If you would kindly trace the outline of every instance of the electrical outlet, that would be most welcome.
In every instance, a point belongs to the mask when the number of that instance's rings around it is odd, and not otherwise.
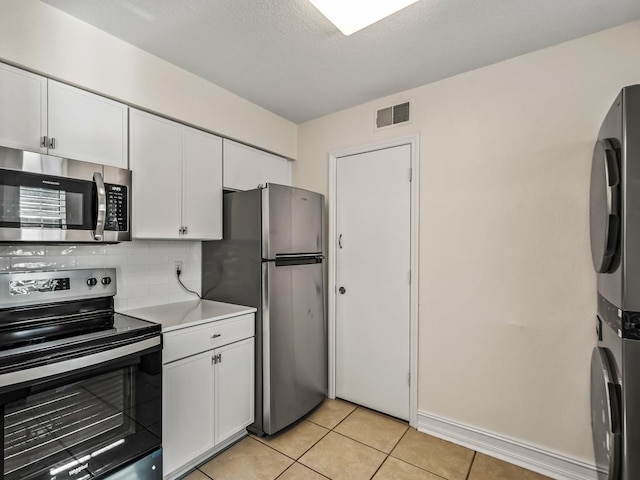
[[[183,269],[183,266],[181,261],[175,261],[175,268],[176,274],[182,273]]]

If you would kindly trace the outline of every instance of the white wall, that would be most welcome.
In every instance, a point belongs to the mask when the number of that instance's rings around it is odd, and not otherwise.
[[[123,101],[277,153],[295,159],[297,128],[295,124],[202,79],[97,29],[73,17],[37,0],[3,0],[0,9],[0,61],[5,61],[37,72]]]
[[[596,286],[589,251],[588,218],[588,193],[591,153],[600,123],[621,87],[640,81],[640,22],[635,22],[372,102],[305,123],[299,127],[297,162],[293,166],[294,185],[328,193],[328,152],[416,132],[420,132],[420,215],[419,410],[593,464],[589,411],[589,359],[595,339]],[[374,109],[410,100],[412,123],[374,133]]]
[[[117,294],[115,298],[115,310],[122,311],[128,309],[198,299],[194,295],[187,293],[177,282],[175,272],[175,261],[182,261],[181,281],[191,290],[201,293],[201,241],[134,241],[113,245],[30,245],[0,246],[0,272],[103,267],[116,267]]]
[[[2,0],[0,7],[0,60],[176,119],[292,158],[296,156],[297,126],[290,122],[217,86],[124,42],[37,0]],[[119,310],[196,298],[182,291],[174,278],[174,260],[184,261],[183,279],[189,288],[200,292],[200,242],[151,242],[136,241],[112,246],[0,246],[0,271],[52,268],[80,268],[98,266],[117,266],[118,293],[115,305]]]

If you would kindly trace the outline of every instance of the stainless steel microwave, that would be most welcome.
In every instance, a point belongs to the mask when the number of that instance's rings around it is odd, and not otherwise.
[[[8,148],[0,146],[0,243],[114,243],[131,240],[130,218],[131,170],[124,169]]]

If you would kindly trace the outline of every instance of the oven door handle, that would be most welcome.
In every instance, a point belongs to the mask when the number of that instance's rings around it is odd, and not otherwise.
[[[96,353],[80,357],[40,366],[23,370],[7,373],[0,375],[0,385],[3,386],[15,385],[31,381],[38,380],[62,374],[67,374],[73,371],[111,361],[137,353],[161,345],[161,338],[158,334],[158,336],[131,344]]]
[[[102,241],[105,227],[107,205],[106,198],[106,191],[102,173],[96,171],[93,176],[93,181],[96,185],[97,197],[97,206],[95,230],[93,233],[94,240],[98,241]]]

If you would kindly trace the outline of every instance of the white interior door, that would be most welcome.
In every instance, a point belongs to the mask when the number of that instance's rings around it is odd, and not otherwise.
[[[411,144],[336,158],[336,277],[335,324],[336,396],[403,419],[409,419],[410,324],[411,212]]]

